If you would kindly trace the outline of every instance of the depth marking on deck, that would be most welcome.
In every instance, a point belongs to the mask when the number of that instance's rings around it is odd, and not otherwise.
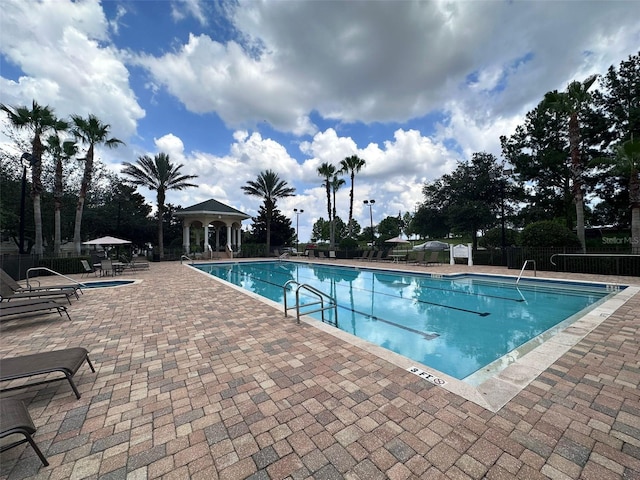
[[[448,382],[438,377],[419,368],[413,366],[406,369],[408,371],[426,380],[435,385],[444,385]]]

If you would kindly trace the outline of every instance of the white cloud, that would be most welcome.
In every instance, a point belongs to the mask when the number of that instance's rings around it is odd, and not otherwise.
[[[108,44],[108,24],[99,2],[92,0],[77,2],[62,0],[40,2],[9,0],[2,3],[3,12],[0,16],[0,29],[3,33],[0,51],[8,61],[18,66],[25,74],[17,80],[1,79],[3,103],[14,105],[30,105],[34,98],[41,104],[53,106],[57,116],[64,117],[72,113],[87,116],[90,112],[112,127],[111,133],[118,138],[127,139],[136,133],[138,120],[144,117],[145,113],[138,103],[129,83],[129,73],[119,56],[119,52]]]

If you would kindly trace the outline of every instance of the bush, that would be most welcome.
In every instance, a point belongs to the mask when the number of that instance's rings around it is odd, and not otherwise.
[[[359,245],[357,240],[352,238],[345,238],[340,241],[339,245],[340,249],[345,250],[353,250],[357,249]]]
[[[498,248],[502,246],[502,228],[495,228],[487,231],[479,240],[479,246],[486,248]],[[519,232],[515,230],[505,228],[505,246],[511,246],[519,244]]]
[[[531,224],[525,227],[521,235],[521,245],[531,247],[580,247],[580,242],[576,234],[566,227],[552,221],[539,221]]]

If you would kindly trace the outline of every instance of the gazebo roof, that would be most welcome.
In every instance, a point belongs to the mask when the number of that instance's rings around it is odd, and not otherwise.
[[[246,219],[251,218],[250,216],[234,208],[220,202],[214,199],[211,199],[175,212],[174,214],[178,216],[207,215],[220,215],[245,218]]]

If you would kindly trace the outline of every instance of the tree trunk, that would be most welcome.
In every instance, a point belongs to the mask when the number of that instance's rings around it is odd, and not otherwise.
[[[74,249],[76,254],[80,256],[81,250],[81,228],[83,209],[87,194],[90,188],[93,168],[93,162],[94,146],[90,144],[85,161],[85,167],[77,204],[74,231]]]
[[[165,197],[165,193],[163,189],[159,188],[157,193],[158,211],[158,224],[157,228],[158,238],[159,258],[162,260],[164,257],[163,227],[163,220]],[[205,238],[205,249],[208,242],[208,238]]]
[[[583,253],[586,253],[586,246],[584,220],[584,207],[583,188],[582,167],[579,149],[580,137],[579,127],[577,113],[572,113],[569,119],[569,136],[571,163],[571,169],[573,180],[573,191],[576,210],[576,229]]]
[[[76,211],[74,229],[74,235],[73,239],[74,243],[74,250],[78,257],[81,253],[81,225],[83,212],[83,208],[85,200],[84,196],[79,196]]]
[[[59,256],[61,248],[61,213],[60,208],[58,204],[56,204],[54,215],[54,252],[55,256]]]
[[[353,171],[351,173],[351,180],[350,199],[350,203],[348,223],[348,237],[351,238],[352,236],[352,224],[353,214],[354,192],[354,179],[355,175]]]
[[[42,220],[41,209],[41,198],[40,194],[35,194],[33,198],[34,221],[35,231],[35,249],[34,253],[40,256],[44,254],[43,247]]]

